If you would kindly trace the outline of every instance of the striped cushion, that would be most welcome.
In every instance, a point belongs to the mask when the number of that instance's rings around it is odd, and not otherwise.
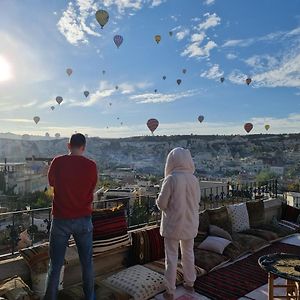
[[[40,245],[22,249],[20,250],[19,251],[25,261],[28,265],[32,272],[39,273],[43,273],[47,272],[48,265],[49,259],[49,243],[45,243]]]
[[[119,207],[111,209],[95,209],[92,214],[93,227],[93,245],[94,255],[117,248],[123,246],[129,246],[130,242],[127,230],[127,224],[125,216],[125,211],[123,206],[119,206]]]
[[[33,299],[33,293],[30,289],[27,284],[24,283],[22,279],[18,276],[14,276],[5,280],[0,283],[0,297],[5,297],[1,299],[5,299],[27,300]]]
[[[285,220],[280,220],[279,222],[278,220],[278,225],[294,231],[297,232],[295,231],[299,231],[300,227],[300,224],[297,224],[293,222]]]

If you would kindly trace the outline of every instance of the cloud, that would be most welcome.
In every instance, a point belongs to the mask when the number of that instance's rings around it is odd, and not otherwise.
[[[165,0],[152,0],[152,2],[151,7],[155,7],[161,5],[163,3],[167,1]]]
[[[236,59],[237,57],[237,55],[233,53],[228,53],[226,56],[227,59],[232,60]]]
[[[141,9],[144,2],[143,0],[103,0],[103,5],[107,7],[111,7],[115,6],[117,8],[118,12],[122,14],[122,13],[126,12],[124,11],[129,9],[134,10],[139,10]],[[156,2],[155,0],[152,2]]]
[[[188,30],[190,29],[185,29],[176,33],[176,39],[179,41],[183,39],[188,36],[190,31]]]
[[[195,31],[195,32],[191,34],[190,43],[186,46],[184,50],[181,54],[181,56],[196,57],[209,57],[210,55],[211,50],[217,47],[217,43],[212,40],[210,40],[205,44],[203,46],[203,42],[206,36],[207,36],[206,31],[210,28],[212,28],[220,24],[221,20],[215,13],[211,14],[207,13],[203,15],[205,19],[196,26],[192,27]]]
[[[211,5],[215,3],[215,0],[204,0],[204,4],[207,5]]]
[[[130,94],[134,92],[138,89],[142,89],[147,88],[151,86],[152,86],[152,84],[148,82],[144,82],[132,83],[125,82],[118,85],[119,89],[120,90],[122,94]]]
[[[228,76],[228,80],[229,80],[233,83],[243,85],[241,84],[245,84],[245,81],[247,77],[247,75],[243,73],[239,70],[236,69],[232,71]]]
[[[203,77],[210,79],[216,79],[221,77],[222,75],[223,77],[224,72],[219,69],[219,65],[218,64],[214,64],[210,69],[202,73],[200,76]]]
[[[29,119],[12,118],[2,118],[4,119],[0,119],[1,121],[6,122],[21,123],[33,123],[33,120]]]
[[[262,70],[268,68],[272,68],[278,65],[278,59],[273,56],[267,54],[265,55],[255,55],[245,60],[246,64],[256,69],[257,70]]]
[[[136,95],[132,95],[129,99],[136,101],[136,102],[141,104],[154,103],[164,103],[173,102],[177,100],[190,97],[195,95],[199,93],[199,91],[193,90],[189,90],[184,92],[178,93],[171,93],[167,94],[159,93],[147,93]]]
[[[57,24],[58,30],[64,35],[68,42],[74,45],[78,45],[80,43],[88,43],[88,35],[96,36],[100,36],[100,34],[94,31],[92,27],[87,25],[87,18],[95,13],[96,7],[93,0],[77,0],[75,5],[71,2],[69,2],[67,8],[63,13]]]
[[[252,44],[255,40],[251,38],[247,39],[239,39],[229,40],[225,42],[222,46],[223,47],[238,47],[236,46],[242,47],[246,47]]]

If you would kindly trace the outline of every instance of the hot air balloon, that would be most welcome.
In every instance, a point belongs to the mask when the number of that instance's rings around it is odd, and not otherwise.
[[[166,80],[166,76],[161,77],[164,79],[162,80]]]
[[[50,135],[47,131],[45,134],[45,137],[49,138],[50,136]]]
[[[52,112],[55,108],[54,106],[51,106],[51,107]]]
[[[119,117],[117,117],[117,120],[119,120]]]
[[[198,116],[198,120],[201,124],[203,122],[204,118],[204,117],[205,116],[202,115]]]
[[[158,44],[161,40],[161,36],[159,35],[155,35],[155,40],[157,43]]]
[[[157,89],[155,89],[154,92],[157,93]]]
[[[66,72],[68,75],[69,77],[73,72],[74,71],[70,68],[67,68],[66,71]]]
[[[122,127],[123,123],[123,122],[121,122],[120,124]]]
[[[36,124],[40,121],[40,117],[36,116],[33,118],[33,119]]]
[[[102,70],[102,74],[105,75],[106,71],[104,70]]]
[[[55,136],[55,138],[58,138],[56,139],[60,138],[60,133],[56,133]]]
[[[147,126],[151,132],[153,135],[153,133],[157,128],[159,124],[159,121],[157,119],[151,118],[153,119],[149,119],[147,122]]]
[[[173,32],[171,31],[169,31],[169,36],[172,36],[173,34]]]
[[[117,47],[118,48],[119,48],[123,41],[123,37],[120,35],[115,35],[113,39],[115,44]]]
[[[246,84],[249,86],[252,81],[252,80],[249,76],[246,80]]]
[[[109,102],[109,106],[113,105],[111,104],[113,103]]]
[[[182,81],[181,79],[177,79],[177,81],[176,81],[178,85],[180,85]]]
[[[84,91],[84,94],[86,98],[89,96],[89,91]]]
[[[245,131],[248,133],[253,129],[253,124],[251,123],[245,123],[244,126]]]
[[[60,96],[57,96],[56,98],[56,102],[59,104],[61,104],[63,100],[64,99]]]
[[[101,27],[102,30],[103,28],[108,21],[109,19],[109,15],[107,11],[103,10],[98,10],[95,15],[96,19],[100,25]]]
[[[115,87],[115,88],[117,91],[119,87],[118,86],[117,84]]]
[[[184,74],[186,74],[187,70],[185,69],[183,69],[182,72]]]
[[[263,127],[265,127],[266,131],[268,131],[270,127],[271,126],[267,124]]]
[[[222,78],[221,76],[220,81],[222,84],[225,80],[225,78],[223,77]]]

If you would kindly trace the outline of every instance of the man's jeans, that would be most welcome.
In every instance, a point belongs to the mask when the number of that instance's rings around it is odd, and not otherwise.
[[[59,277],[61,269],[64,263],[66,248],[68,245],[68,240],[72,234],[76,243],[81,264],[82,272],[83,288],[86,300],[94,300],[94,278],[92,254],[93,253],[92,242],[93,227],[91,217],[82,217],[84,218],[70,219],[53,219],[50,232],[50,244],[49,248],[50,260],[48,273],[46,281],[46,291],[44,300],[56,300],[58,291]]]

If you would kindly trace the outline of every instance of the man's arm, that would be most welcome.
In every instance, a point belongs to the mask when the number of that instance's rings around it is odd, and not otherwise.
[[[95,162],[94,166],[93,175],[93,181],[92,185],[94,191],[95,190],[98,180],[98,175],[97,166]]]
[[[172,178],[173,177],[169,176],[164,180],[161,190],[161,191],[156,201],[156,204],[159,209],[163,211],[167,209],[169,201],[171,195],[172,187]]]
[[[50,186],[54,187],[55,181],[55,157],[52,161],[48,171],[48,181]]]

